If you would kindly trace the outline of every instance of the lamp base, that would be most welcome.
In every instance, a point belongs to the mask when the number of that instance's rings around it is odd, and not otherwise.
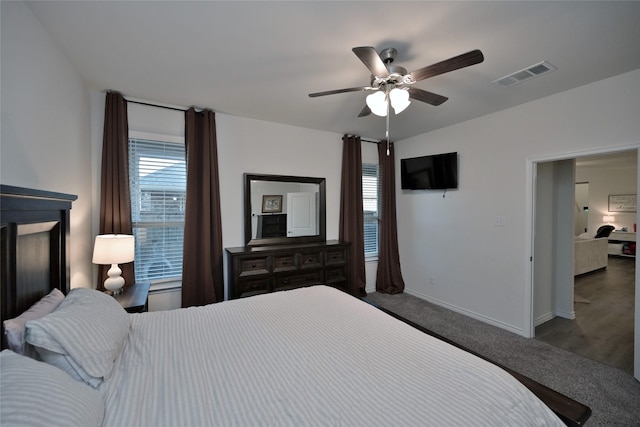
[[[104,290],[103,292],[108,295],[115,296],[123,293],[124,291],[124,287],[116,290]]]
[[[121,277],[121,270],[117,264],[112,264],[110,268],[107,273],[108,277],[105,279],[104,284],[105,292],[111,295],[116,295],[123,292],[123,288],[125,281],[123,277]]]

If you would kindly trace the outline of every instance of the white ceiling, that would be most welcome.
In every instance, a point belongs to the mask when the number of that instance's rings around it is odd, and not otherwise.
[[[486,56],[483,63],[418,82],[417,87],[450,97],[448,101],[437,107],[414,101],[405,112],[391,118],[391,139],[399,140],[640,68],[640,2],[602,1],[416,1],[412,2],[378,1],[345,2],[339,1],[232,2],[214,1],[28,1],[28,5],[93,90],[117,90],[129,97],[170,105],[208,107],[217,112],[333,132],[355,134],[374,139],[384,139],[385,119],[377,116],[357,117],[365,102],[366,92],[355,92],[310,99],[307,93],[368,85],[370,73],[350,49],[357,46],[394,47],[399,51],[396,63],[411,71],[478,48]],[[508,88],[500,88],[491,81],[545,60],[559,69]]]

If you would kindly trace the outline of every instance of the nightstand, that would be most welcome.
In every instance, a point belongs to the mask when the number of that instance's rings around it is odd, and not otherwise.
[[[147,304],[148,300],[148,294],[150,286],[150,282],[145,282],[141,283],[136,283],[130,286],[125,286],[123,292],[114,296],[114,297],[128,313],[135,313],[146,312],[148,308]]]

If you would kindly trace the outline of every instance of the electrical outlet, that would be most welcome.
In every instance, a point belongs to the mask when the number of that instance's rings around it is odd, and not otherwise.
[[[499,227],[504,227],[505,225],[505,217],[503,216],[495,216],[494,221],[494,226]]]

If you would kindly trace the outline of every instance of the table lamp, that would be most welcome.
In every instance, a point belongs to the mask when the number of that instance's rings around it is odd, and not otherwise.
[[[112,295],[120,293],[125,283],[124,279],[121,275],[122,271],[117,264],[134,261],[135,244],[133,235],[114,234],[96,235],[92,262],[95,264],[107,265],[111,264],[111,267],[108,271],[108,276],[104,282],[104,288]]]
[[[615,221],[615,217],[610,215],[607,215],[603,216],[603,222],[610,224],[614,222]]]

